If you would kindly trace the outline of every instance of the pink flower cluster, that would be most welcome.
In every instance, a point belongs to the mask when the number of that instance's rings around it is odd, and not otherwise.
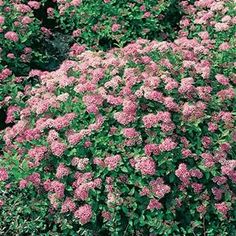
[[[93,213],[92,214],[92,209],[90,205],[86,204],[84,205],[79,207],[74,213],[75,218],[78,218],[81,224],[85,224],[90,221],[91,218]]]

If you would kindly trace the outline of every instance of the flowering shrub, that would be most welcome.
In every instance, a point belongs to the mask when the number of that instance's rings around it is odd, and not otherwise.
[[[10,104],[15,104],[19,99],[18,95],[24,91],[23,85],[25,85],[25,80],[22,76],[28,74],[31,65],[30,63],[37,58],[38,61],[45,59],[43,55],[33,50],[33,41],[41,36],[40,27],[40,21],[35,18],[33,13],[33,9],[38,8],[41,3],[35,2],[38,4],[30,4],[35,1],[29,1],[29,3],[24,5],[22,1],[0,1],[0,108],[5,107]]]
[[[124,45],[140,37],[145,37],[150,39],[159,38],[173,37],[174,33],[173,28],[171,24],[178,22],[178,18],[180,9],[174,0],[158,1],[149,0],[145,1],[141,0],[137,1],[122,0],[124,1],[112,0],[99,0],[95,1],[83,0],[73,0],[65,1],[57,0],[57,8],[48,7],[47,11],[49,19],[56,19],[60,28],[73,34],[75,40],[80,43],[84,43],[89,46],[106,49],[119,45],[120,46]],[[172,13],[171,17],[167,21],[167,17]]]
[[[29,4],[24,4],[19,1],[0,1],[0,32],[1,30],[0,38],[0,63],[19,75],[26,75],[29,70],[30,62],[35,53],[32,48],[32,41],[36,38],[40,36],[40,22],[34,17],[33,10],[33,6],[30,6],[30,0]],[[38,3],[38,7],[41,5]]]
[[[235,3],[231,1],[198,0],[193,5],[184,0],[181,4],[186,14],[180,22],[181,28],[177,39],[173,42],[140,39],[120,49],[116,48],[106,52],[94,52],[86,50],[84,46],[74,44],[70,51],[71,60],[66,60],[56,72],[39,72],[40,84],[26,90],[24,94],[30,97],[22,107],[8,107],[7,120],[16,123],[13,127],[6,128],[3,138],[5,143],[3,156],[0,160],[0,183],[4,193],[1,197],[2,210],[8,206],[8,192],[14,191],[17,185],[18,194],[31,192],[31,197],[45,204],[41,216],[48,209],[55,219],[59,218],[65,228],[64,234],[71,235],[78,233],[82,235],[132,235],[235,235],[235,204],[236,176],[235,143],[236,139],[235,122],[235,74],[234,70],[235,40]]]

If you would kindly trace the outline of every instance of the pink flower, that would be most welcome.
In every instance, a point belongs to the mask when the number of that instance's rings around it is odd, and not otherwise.
[[[34,173],[30,175],[29,175],[26,180],[29,182],[30,182],[35,186],[36,186],[40,185],[41,181],[41,178],[39,173]]]
[[[163,207],[161,203],[157,200],[155,199],[151,199],[148,206],[147,205],[147,209],[152,210],[153,209],[157,209],[158,210],[162,208]]]
[[[79,207],[78,210],[77,209],[74,213],[74,217],[79,219],[79,220],[81,224],[85,224],[89,222],[92,216],[92,209],[90,205],[86,204],[84,205]]]
[[[48,17],[53,17],[54,15],[54,9],[52,7],[48,7],[50,8],[47,8],[47,11]]]
[[[195,193],[200,193],[202,191],[203,185],[198,183],[192,183],[191,185],[194,190]]]
[[[155,180],[150,181],[150,185],[152,189],[153,194],[159,199],[163,198],[165,195],[165,194],[169,193],[171,189],[168,185],[164,184],[164,182],[162,178],[158,178]]]
[[[81,4],[82,0],[72,0],[70,3],[70,5],[77,7]]]
[[[220,43],[219,50],[224,51],[225,51],[231,48],[229,43],[225,42],[221,44]]]
[[[176,148],[178,144],[174,142],[173,142],[171,138],[166,138],[159,146],[160,151],[162,152],[166,151],[170,151]]]
[[[201,156],[204,160],[204,164],[206,167],[210,167],[214,166],[215,163],[214,162],[213,156],[209,153],[202,153]]]
[[[215,205],[216,209],[221,213],[226,216],[229,209],[229,208],[225,202],[220,203],[216,204]]]
[[[149,12],[145,12],[143,16],[143,18],[149,18],[151,15],[151,13]]]
[[[59,137],[59,136],[58,132],[54,130],[50,130],[48,134],[47,141],[50,143],[58,139]]]
[[[217,32],[222,31],[227,31],[229,29],[229,25],[226,23],[216,23],[215,26],[215,28]]]
[[[74,30],[72,34],[74,38],[75,37],[79,37],[81,34],[81,30],[79,29],[75,30]]]
[[[58,167],[57,166],[56,176],[59,180],[60,179],[64,177],[64,176],[68,176],[70,172],[69,168],[67,167],[65,167],[65,165],[61,163],[60,163]]]
[[[9,58],[14,59],[15,57],[16,56],[12,53],[8,53],[7,56]]]
[[[201,171],[197,169],[191,169],[189,172],[191,176],[191,177],[195,177],[199,179],[203,177],[203,175]]]
[[[187,168],[186,164],[182,163],[181,163],[178,168],[175,172],[175,175],[180,178],[180,179],[183,183],[185,185],[189,184],[190,173]]]
[[[89,163],[89,159],[87,158],[82,158],[74,157],[71,162],[72,166],[76,166],[79,170],[84,170],[88,164]]]
[[[158,155],[160,151],[158,145],[156,144],[146,144],[144,148],[145,153],[147,156],[151,156],[152,152],[154,155]]]
[[[113,156],[109,156],[105,158],[104,162],[107,167],[111,170],[114,170],[117,166],[120,161],[121,161],[121,157],[120,155],[117,155]]]
[[[111,29],[113,33],[114,32],[115,32],[119,30],[120,29],[120,25],[118,24],[113,24]]]
[[[85,200],[88,198],[89,194],[89,190],[90,188],[87,183],[83,183],[85,184],[82,184],[78,187],[76,188],[74,192],[74,196],[76,199]]]
[[[56,197],[59,198],[63,198],[64,196],[64,192],[65,188],[64,184],[58,181],[55,180],[51,182],[50,187],[50,191],[53,191],[54,192]]]
[[[51,150],[53,154],[54,155],[59,157],[63,155],[63,154],[66,149],[66,145],[63,143],[57,141],[53,141],[51,144]]]
[[[4,24],[5,18],[2,16],[0,16],[0,24]]]
[[[151,157],[142,157],[137,160],[136,159],[135,169],[139,170],[144,175],[154,175],[156,172],[156,165],[154,161]]]
[[[157,115],[152,114],[148,114],[148,115],[143,116],[142,120],[144,124],[144,125],[146,128],[150,128],[154,126],[158,123],[159,119],[158,119]]]
[[[39,9],[41,4],[39,3],[41,2],[33,1],[29,1],[28,4],[31,8],[36,10]]]
[[[19,188],[22,189],[23,189],[28,185],[28,181],[23,179],[24,180],[20,180],[19,184]]]
[[[208,148],[210,146],[212,142],[211,138],[207,136],[203,136],[201,140],[202,144],[204,148]]]
[[[110,212],[106,211],[103,211],[102,213],[102,217],[108,221],[111,220],[112,217]]]
[[[224,192],[222,189],[219,189],[215,187],[214,186],[211,190],[214,195],[215,200],[219,201],[220,199],[221,201],[222,195]]]
[[[136,119],[134,115],[128,114],[124,112],[118,112],[114,113],[114,119],[118,120],[116,121],[123,125],[126,125],[132,122]]]
[[[27,16],[26,16],[22,18],[22,21],[21,21],[23,25],[26,25],[32,22],[33,20],[33,19]]]
[[[24,4],[15,4],[16,9],[20,12],[23,13],[27,13],[32,11],[32,10],[28,5]]]
[[[218,82],[223,85],[229,85],[229,79],[223,75],[221,74],[217,74],[215,77]]]
[[[197,209],[198,212],[201,213],[205,213],[206,211],[206,207],[204,205],[200,205]]]
[[[0,171],[0,181],[6,181],[9,177],[7,172],[5,168],[1,168]]]
[[[81,54],[81,53],[85,51],[85,46],[81,45],[75,43],[75,45],[74,43],[70,50],[70,56],[77,56]]]
[[[133,138],[138,136],[140,134],[133,128],[124,128],[122,131],[124,136],[127,138]]]
[[[7,31],[9,32],[5,33],[4,37],[9,40],[16,42],[20,39],[19,38],[17,34],[18,33],[16,33],[12,31]]]
[[[70,212],[68,211],[72,212],[76,209],[76,205],[75,204],[72,200],[71,198],[67,197],[65,201],[63,203],[61,208],[61,212],[63,213]]]
[[[218,129],[218,125],[214,123],[210,122],[209,124],[208,122],[208,129],[210,132],[214,132]]]

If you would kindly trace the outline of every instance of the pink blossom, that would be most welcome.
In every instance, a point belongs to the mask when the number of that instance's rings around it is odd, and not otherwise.
[[[175,175],[180,178],[180,179],[185,185],[189,184],[190,173],[187,168],[186,164],[182,163],[181,163],[178,168],[175,172]]]
[[[139,170],[144,175],[154,175],[156,172],[156,165],[154,161],[151,157],[142,157],[137,160],[136,159],[135,169]]]
[[[160,151],[162,152],[166,151],[170,151],[176,148],[178,144],[175,142],[173,142],[171,138],[165,138],[161,144],[159,146]]]
[[[216,23],[215,26],[215,28],[217,32],[222,31],[227,31],[229,29],[229,25],[226,23]]]
[[[79,207],[74,213],[74,217],[79,219],[79,220],[81,224],[85,224],[89,222],[92,216],[92,209],[90,205],[86,204],[84,205]]]
[[[77,7],[81,4],[82,0],[72,0],[70,3],[70,5]]]
[[[117,166],[118,164],[121,160],[121,156],[119,155],[115,155],[113,156],[109,156],[104,159],[104,162],[107,167],[111,170],[114,170]]]
[[[124,136],[127,138],[134,138],[138,136],[140,134],[133,128],[124,128],[122,131]]]
[[[195,193],[200,193],[202,191],[203,185],[198,183],[192,183],[191,185],[194,190]]]
[[[30,175],[29,175],[26,180],[29,182],[30,182],[35,186],[39,186],[41,182],[41,178],[39,173],[34,173]]]
[[[211,190],[214,195],[215,200],[219,201],[220,200],[222,199],[222,194],[225,192],[221,189],[219,189],[215,187],[211,189]]]
[[[53,141],[51,144],[51,150],[53,154],[54,155],[59,157],[63,155],[64,151],[66,150],[66,146],[65,144],[58,141]]]
[[[53,191],[54,192],[56,197],[59,198],[59,199],[64,197],[64,192],[65,188],[64,184],[58,181],[55,180],[51,182],[50,187],[50,191]]]
[[[1,168],[0,171],[0,181],[6,181],[9,177],[7,172],[5,168]]]
[[[15,4],[16,9],[20,12],[23,13],[27,13],[32,11],[31,7],[27,6],[29,5],[23,4]]]
[[[74,30],[72,34],[74,38],[75,37],[79,37],[81,34],[82,33],[80,29],[76,29],[78,30]]]
[[[20,180],[19,184],[19,188],[22,189],[26,188],[28,184],[28,181],[24,179],[22,180]]]
[[[225,89],[218,92],[217,95],[220,99],[224,101],[225,100],[230,99],[234,99],[235,97],[235,92],[233,88],[227,88],[229,89]]]
[[[64,176],[68,176],[70,172],[69,168],[64,165],[65,164],[60,163],[58,167],[57,166],[56,176],[59,180],[60,179],[64,177]]]
[[[203,174],[200,170],[196,169],[191,169],[189,172],[191,176],[191,177],[195,177],[199,179],[203,177]]]
[[[218,82],[223,85],[229,85],[229,79],[223,75],[221,74],[217,74],[215,77]]]
[[[3,24],[4,24],[5,18],[2,16],[0,16],[0,25]]]
[[[201,156],[204,160],[204,164],[206,167],[210,167],[214,166],[215,163],[214,162],[213,156],[209,153],[202,153]]]
[[[161,203],[157,200],[155,199],[151,199],[147,207],[147,209],[152,210],[153,209],[157,209],[158,210],[162,208],[163,207]]]
[[[215,206],[217,210],[221,213],[226,216],[228,211],[229,211],[229,209],[228,205],[224,202],[220,203],[217,204],[216,202]]]
[[[74,157],[71,162],[72,166],[78,166],[76,167],[80,170],[84,170],[89,162],[89,159],[87,158],[82,158]]]
[[[67,197],[65,201],[63,203],[61,207],[61,212],[63,213],[70,212],[68,211],[72,212],[76,209],[76,205],[75,204],[72,200],[71,198]]]
[[[77,56],[81,54],[81,53],[85,51],[85,47],[83,45],[79,45],[75,43],[71,48],[70,51],[70,56]]]
[[[111,29],[113,33],[114,32],[115,32],[119,30],[121,26],[118,24],[113,24]]]
[[[35,1],[29,1],[28,4],[31,8],[36,10],[39,9],[41,4],[39,3],[41,2]]]
[[[197,209],[198,212],[201,213],[205,213],[206,211],[206,207],[204,205],[200,205]]]
[[[221,44],[220,43],[219,50],[224,51],[225,51],[231,48],[229,43],[225,42]]]
[[[114,119],[118,120],[116,121],[123,125],[126,125],[132,122],[136,119],[134,115],[125,113],[126,112],[118,112],[114,113]]]
[[[152,114],[148,114],[148,115],[143,116],[142,120],[144,124],[144,125],[146,128],[150,128],[157,124],[158,123],[158,119],[157,115]]]
[[[18,34],[12,31],[7,31],[9,32],[5,33],[4,37],[9,40],[16,42],[19,40]]]
[[[217,183],[219,185],[225,184],[227,182],[227,178],[224,176],[217,176],[213,177],[212,181],[215,183]]]
[[[156,144],[146,144],[144,148],[145,153],[147,156],[151,156],[152,152],[154,155],[158,155],[160,151],[158,145]]]
[[[202,144],[204,148],[208,148],[211,144],[212,142],[211,138],[207,136],[203,136],[201,140],[202,142]]]
[[[149,12],[145,12],[143,16],[143,18],[149,18],[151,15],[151,13]]]
[[[158,178],[155,180],[150,181],[150,185],[152,189],[153,194],[160,199],[161,198],[163,198],[166,194],[170,192],[171,188],[168,185],[164,184],[164,182],[162,178]]]
[[[210,132],[214,132],[218,129],[218,125],[212,122],[208,123],[208,129]]]
[[[108,211],[103,211],[102,213],[102,217],[108,221],[110,221],[112,218],[111,213]]]

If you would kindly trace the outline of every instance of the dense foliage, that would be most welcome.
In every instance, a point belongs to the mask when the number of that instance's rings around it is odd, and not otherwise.
[[[9,97],[3,102],[12,101],[7,110],[6,124],[15,124],[2,131],[3,154],[0,160],[0,233],[11,235],[145,235],[228,235],[232,236],[236,234],[236,177],[235,82],[235,58],[236,6],[234,1],[199,0],[194,2],[183,1],[180,5],[184,15],[179,24],[180,28],[174,41],[159,41],[140,38],[121,48],[113,48],[107,52],[88,50],[87,46],[74,43],[70,50],[69,59],[63,62],[58,70],[52,71],[31,70],[29,76],[21,79],[26,80],[32,77],[38,77],[38,83],[28,84],[15,93],[15,97]],[[123,5],[123,1],[94,1],[94,6],[87,11],[88,5],[87,1],[57,1],[57,7],[48,12],[60,20],[65,29],[71,30],[75,27],[83,31],[78,37],[78,42],[86,43],[88,37],[88,46],[97,46],[100,37],[109,37],[113,39],[120,34],[121,45],[139,36],[145,37],[138,28],[132,36],[124,28],[129,26],[120,22],[127,17],[127,22],[141,19],[139,13],[121,16],[118,9],[127,8],[131,11],[138,10],[143,1],[137,1],[137,8]],[[90,18],[98,7],[103,9],[107,18],[101,18],[98,29],[105,24],[109,28],[104,35],[99,29],[97,35],[86,33],[85,27],[98,23],[84,18],[82,22],[82,13],[87,13]],[[114,9],[117,18],[110,19],[108,4],[116,4],[120,7]],[[155,21],[151,18],[141,24],[157,33],[159,31],[151,24]],[[112,24],[121,24],[120,32],[111,32]],[[164,4],[161,11],[168,11],[169,1],[159,2]],[[2,68],[8,76],[15,78],[11,71]],[[151,10],[155,1],[147,1]],[[13,90],[15,86],[8,82],[9,90]],[[165,21],[162,27],[169,26]],[[58,5],[61,12],[57,15]]]
[[[173,26],[180,16],[180,8],[178,4],[175,0],[158,1],[154,0],[142,1],[144,0],[125,0],[121,1],[117,0],[99,0],[95,1],[83,0],[73,0],[71,1],[57,1],[57,7],[53,8],[51,7],[47,9],[48,14],[51,19],[56,19],[60,28],[67,32],[71,32],[78,42],[97,48],[105,49],[116,46],[122,46],[140,37],[151,39],[173,37],[176,33],[173,28]]]

